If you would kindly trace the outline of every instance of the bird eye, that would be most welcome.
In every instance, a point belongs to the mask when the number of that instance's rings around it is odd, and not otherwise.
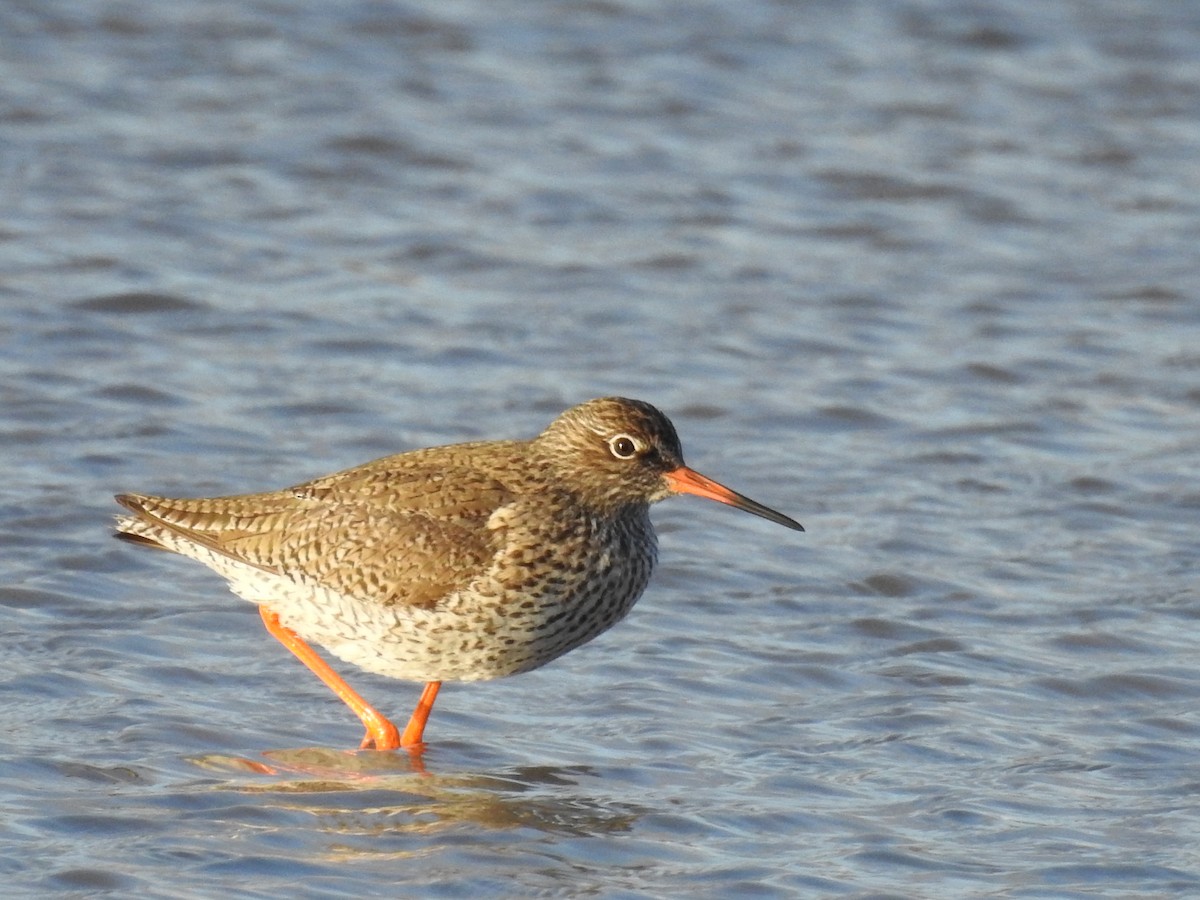
[[[620,434],[610,439],[608,443],[613,456],[619,459],[629,459],[635,456],[637,452],[637,444],[632,438],[624,434]]]

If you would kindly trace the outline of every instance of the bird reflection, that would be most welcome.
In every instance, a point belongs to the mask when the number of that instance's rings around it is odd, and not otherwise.
[[[212,754],[191,758],[193,763],[212,772],[261,777],[223,786],[242,793],[276,796],[279,807],[305,810],[319,819],[326,830],[344,837],[435,833],[467,823],[489,829],[533,828],[551,834],[579,836],[627,832],[646,810],[633,804],[588,795],[582,783],[601,776],[589,767],[524,766],[484,773],[432,774],[423,755],[306,748],[263,752],[263,760]],[[407,857],[408,850],[376,843],[361,848],[340,842],[332,856],[377,856],[391,852]]]

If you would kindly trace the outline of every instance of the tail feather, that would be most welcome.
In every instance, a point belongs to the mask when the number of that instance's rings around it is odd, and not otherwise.
[[[166,551],[168,548],[158,541],[148,536],[127,531],[120,530],[120,526],[118,526],[118,530],[114,532],[113,537],[130,543]]]
[[[165,499],[130,493],[115,494],[115,500],[134,515],[118,517],[116,537],[136,544],[195,556],[187,551],[189,547],[198,547],[248,566],[273,574],[280,573],[276,566],[262,564],[247,559],[223,546],[219,536],[179,524],[146,507],[152,504],[173,502]]]

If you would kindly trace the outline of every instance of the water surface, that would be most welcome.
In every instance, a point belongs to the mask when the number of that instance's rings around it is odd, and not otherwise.
[[[1200,678],[1196,571],[1200,425],[1200,8],[1172,2],[557,3],[42,2],[0,8],[0,439],[6,464],[0,490],[0,712],[5,826],[0,877],[24,896],[583,896],[1189,897],[1200,891]],[[201,567],[109,540],[115,490],[212,495],[282,486],[398,450],[458,440],[530,436],[571,403],[614,392],[650,400],[674,418],[692,466],[800,519],[805,535],[686,497],[656,507],[662,562],[649,592],[624,624],[552,665],[518,679],[444,689],[419,766],[405,754],[354,754],[358,722],[261,629],[255,612]],[[419,687],[355,673],[353,683],[401,720]]]

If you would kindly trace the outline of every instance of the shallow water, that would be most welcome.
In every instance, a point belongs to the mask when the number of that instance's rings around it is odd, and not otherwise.
[[[1110,897],[1191,896],[1200,891],[1200,600],[1195,585],[1200,426],[1200,8],[1178,3],[478,3],[40,3],[0,6],[0,437],[6,464],[0,491],[0,798],[6,811],[0,877],[26,896],[681,896]],[[661,566],[629,620],[585,648],[520,679],[445,688],[419,765],[404,754],[349,753],[361,730],[341,704],[263,633],[255,612],[200,566],[110,541],[114,490],[210,495],[281,486],[398,450],[465,439],[530,436],[571,403],[614,392],[651,400],[674,418],[692,466],[803,521],[806,535],[691,498],[657,506]],[[401,720],[419,687],[356,673],[353,683]]]

